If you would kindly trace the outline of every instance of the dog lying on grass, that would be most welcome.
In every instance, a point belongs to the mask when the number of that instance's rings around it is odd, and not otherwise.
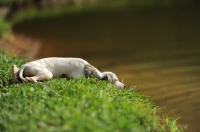
[[[72,79],[82,77],[87,77],[85,78],[92,77],[92,76],[99,80],[106,80],[115,85],[116,87],[124,89],[126,86],[118,80],[117,76],[112,72],[101,72],[86,61],[80,58],[63,58],[54,57],[50,58],[45,58],[27,63],[23,65],[19,70],[16,65],[13,65],[13,83],[19,83],[20,81],[21,80],[25,82],[29,82],[36,83],[39,81],[47,80],[52,78],[55,77],[64,77],[68,79]]]

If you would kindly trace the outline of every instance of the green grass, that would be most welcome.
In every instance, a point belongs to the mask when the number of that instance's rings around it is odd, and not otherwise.
[[[17,0],[0,0],[0,4],[8,4],[15,1]]]
[[[5,21],[0,15],[0,40],[2,36],[10,32],[11,30],[11,25],[9,23],[5,22]]]
[[[105,0],[105,1],[87,4],[77,4],[71,5],[53,6],[42,8],[39,9],[36,7],[29,8],[24,11],[24,10],[21,11],[16,14],[12,19],[12,25],[13,25],[20,22],[24,20],[30,20],[40,18],[52,17],[54,18],[61,15],[66,14],[73,14],[85,12],[106,11],[118,10],[132,8],[144,8],[160,6],[163,7],[176,5],[175,4],[185,5],[189,5],[192,3],[191,0],[187,0],[179,2],[174,2],[174,0],[160,0],[159,2],[156,0],[143,1],[139,0],[134,0],[136,1],[130,0],[111,0],[107,1]]]
[[[55,18],[64,14],[75,14],[83,12],[92,12],[97,11],[114,10],[119,9],[124,7],[125,5],[126,7],[126,0],[125,2],[121,2],[119,5],[117,2],[114,2],[115,3],[114,5],[112,4],[113,2],[107,3],[109,4],[105,6],[104,4],[97,4],[79,5],[67,5],[51,7],[47,7],[40,9],[39,9],[35,7],[30,8],[25,11],[18,12],[12,19],[12,25],[13,25],[20,22],[24,20],[40,19],[46,18],[47,17],[51,17]]]
[[[136,91],[134,87],[130,87],[129,90],[120,90],[105,81],[98,81],[93,78],[87,79],[83,78],[66,81],[65,79],[52,79],[43,83],[33,84],[29,83],[13,84],[11,82],[11,66],[14,64],[21,65],[26,62],[15,56],[10,56],[0,52],[0,119],[0,131],[7,131],[11,132],[15,131],[26,132],[30,131],[35,132],[51,131],[88,132],[132,132],[179,132],[183,130],[178,127],[175,119],[169,119],[168,117],[164,117],[159,116],[157,107],[152,104],[151,98],[140,94]]]

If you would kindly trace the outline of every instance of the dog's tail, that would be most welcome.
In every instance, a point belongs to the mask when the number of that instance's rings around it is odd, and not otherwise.
[[[19,73],[19,77],[22,81],[27,82],[29,82],[23,77],[23,73],[26,67],[24,64],[20,69]]]

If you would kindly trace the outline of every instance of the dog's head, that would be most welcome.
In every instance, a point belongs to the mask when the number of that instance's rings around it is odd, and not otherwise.
[[[104,79],[109,81],[109,82],[113,84],[117,87],[123,89],[127,88],[125,87],[127,86],[119,81],[117,76],[112,72],[104,72],[104,76],[105,75]]]

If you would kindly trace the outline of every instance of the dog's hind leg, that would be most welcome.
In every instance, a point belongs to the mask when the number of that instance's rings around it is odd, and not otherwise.
[[[25,77],[26,80],[30,82],[37,83],[39,81],[47,80],[52,78],[53,76],[53,75],[48,69],[39,67],[33,67],[35,68],[31,68],[30,71],[32,74],[32,76],[29,76]]]

